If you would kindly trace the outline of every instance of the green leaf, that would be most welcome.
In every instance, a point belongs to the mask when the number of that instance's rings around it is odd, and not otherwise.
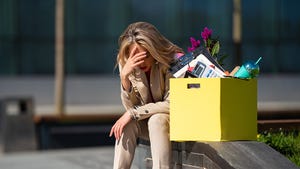
[[[206,47],[209,47],[210,49],[211,41],[212,43],[211,39],[207,39],[207,42]]]
[[[212,49],[212,56],[214,56],[214,55],[219,53],[220,45],[218,40],[214,45]]]

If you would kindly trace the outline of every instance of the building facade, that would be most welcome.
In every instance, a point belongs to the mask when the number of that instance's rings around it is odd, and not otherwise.
[[[261,73],[300,73],[298,50],[300,49],[300,14],[297,10],[300,5],[300,1],[294,0],[241,0],[242,28],[241,52],[237,57],[235,52],[236,48],[232,39],[233,21],[232,17],[233,9],[233,0],[219,0],[152,0],[142,2],[138,0],[65,0],[64,16],[65,48],[64,52],[65,60],[65,73],[73,75],[101,74],[110,75],[115,73],[114,67],[118,50],[118,38],[127,25],[136,21],[146,21],[153,24],[169,39],[186,51],[190,44],[189,40],[191,36],[200,39],[203,28],[208,27],[213,29],[213,35],[219,37],[221,44],[221,51],[229,55],[225,62],[225,68],[230,71],[236,65],[248,60],[255,60],[262,56]],[[0,0],[0,76],[53,75],[55,67],[55,0]],[[240,62],[234,60],[238,57]]]

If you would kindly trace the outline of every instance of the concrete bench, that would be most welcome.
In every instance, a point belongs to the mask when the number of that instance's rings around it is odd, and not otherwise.
[[[113,137],[109,137],[109,132],[114,121],[116,121],[120,116],[116,114],[110,114],[106,115],[102,114],[74,114],[72,115],[35,115],[34,118],[38,143],[38,149],[41,150],[53,149],[70,148],[88,147],[101,146],[107,146],[114,145],[115,141]]]
[[[229,141],[227,142],[172,142],[173,166],[174,169],[196,169],[200,168],[213,169],[254,169],[252,168],[261,169],[281,169],[285,168],[294,169],[299,168],[285,157],[284,156],[267,145],[263,143],[255,141]],[[138,165],[140,169],[151,169],[152,165],[151,153],[150,152],[150,145],[148,141],[143,140],[139,140],[137,151],[138,159]]]

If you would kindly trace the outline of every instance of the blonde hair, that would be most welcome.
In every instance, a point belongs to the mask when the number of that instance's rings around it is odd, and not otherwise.
[[[117,63],[121,65],[123,67],[126,62],[126,61],[129,56],[129,46],[135,43],[146,49],[155,60],[159,62],[168,67],[173,60],[174,58],[174,54],[179,52],[183,53],[183,50],[171,42],[162,35],[153,25],[146,22],[137,22],[129,25],[121,35],[119,38],[119,51],[117,59]]]

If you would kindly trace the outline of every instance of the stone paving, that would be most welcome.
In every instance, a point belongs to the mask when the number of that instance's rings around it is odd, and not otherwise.
[[[112,169],[113,165],[113,149],[112,145],[107,147],[98,147],[92,148],[74,149],[52,150],[44,151],[28,152],[16,153],[2,154],[0,157],[0,169]],[[137,160],[135,159],[133,164],[132,169],[138,169],[136,162]]]

